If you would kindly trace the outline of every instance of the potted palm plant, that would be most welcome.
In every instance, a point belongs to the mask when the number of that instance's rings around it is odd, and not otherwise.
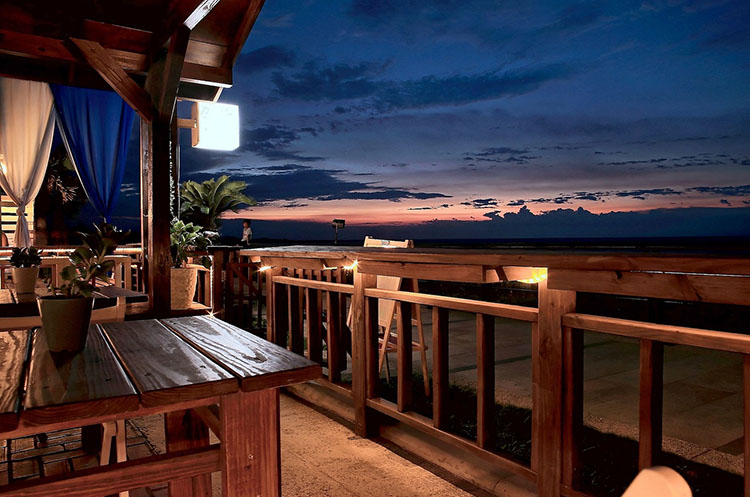
[[[25,247],[19,248],[17,247],[12,249],[12,254],[10,260],[10,264],[12,267],[12,278],[16,292],[21,294],[34,293],[39,271],[39,267],[41,263],[41,251],[34,247]]]
[[[199,257],[199,265],[187,264],[191,252],[205,251],[216,233],[203,231],[202,227],[175,218],[171,224],[170,239],[170,245],[172,261],[171,276],[171,308],[175,310],[188,309],[192,303],[196,288],[198,267],[202,266],[206,268],[211,268],[211,259],[205,255]]]
[[[91,234],[81,234],[84,245],[76,249],[69,257],[71,264],[63,268],[59,274],[63,283],[60,287],[50,286],[51,294],[37,299],[43,328],[46,335],[49,350],[53,352],[78,352],[85,347],[93,304],[92,293],[95,289],[95,280],[107,278],[114,265],[114,261],[106,259],[130,232],[120,232],[111,224],[103,223]]]
[[[257,204],[256,200],[244,194],[247,184],[243,181],[229,181],[229,176],[223,175],[218,178],[212,178],[203,182],[187,181],[181,184],[179,192],[181,201],[180,210],[180,217],[188,223],[193,223],[211,231],[218,231],[221,225],[221,216],[228,211],[237,212],[241,205],[253,206]]]

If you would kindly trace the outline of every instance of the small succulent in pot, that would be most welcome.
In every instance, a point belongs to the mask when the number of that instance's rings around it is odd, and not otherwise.
[[[42,251],[32,246],[28,247],[14,247],[12,250],[12,254],[9,261],[11,266],[17,268],[27,268],[38,267],[42,261],[41,257]]]
[[[31,247],[17,247],[12,249],[12,254],[10,259],[10,263],[12,267],[12,277],[16,292],[20,294],[34,293],[39,271],[39,267],[42,261],[41,256],[42,252],[33,246]]]
[[[96,227],[95,233],[81,234],[84,244],[69,255],[71,264],[63,268],[59,274],[63,283],[57,288],[50,285],[51,295],[38,298],[40,312],[43,328],[46,335],[49,350],[53,352],[78,352],[85,347],[93,304],[92,293],[95,289],[96,280],[106,278],[114,266],[114,261],[105,259],[113,254],[116,248],[130,233],[118,231],[112,224],[104,223]]]

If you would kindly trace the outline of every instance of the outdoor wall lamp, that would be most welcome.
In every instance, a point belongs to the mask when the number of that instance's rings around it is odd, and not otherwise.
[[[178,127],[191,129],[192,145],[195,148],[230,151],[239,147],[240,128],[239,123],[239,110],[238,105],[200,101],[192,103],[190,119],[177,119]]]

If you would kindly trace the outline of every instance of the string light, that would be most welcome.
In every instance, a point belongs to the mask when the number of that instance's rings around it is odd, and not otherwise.
[[[266,265],[261,267],[257,270],[260,272],[264,272],[270,269],[272,269],[272,266],[268,265]]]
[[[528,283],[532,284],[534,283],[538,283],[547,279],[547,273],[545,272],[535,277],[526,279],[518,280],[519,281],[523,283]]]
[[[348,265],[344,265],[343,268],[344,270],[351,271],[355,269],[358,265],[358,261],[356,259],[355,261]]]

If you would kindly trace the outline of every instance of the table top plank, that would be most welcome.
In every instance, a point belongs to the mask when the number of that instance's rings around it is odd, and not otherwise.
[[[111,414],[136,410],[140,404],[136,389],[128,378],[122,366],[107,342],[99,326],[93,325],[89,329],[89,333],[85,349],[78,353],[52,353],[48,350],[46,336],[41,328],[34,333],[32,353],[23,416],[24,423],[35,424],[42,424],[62,418],[73,419],[86,416]]]
[[[187,317],[164,319],[163,322],[189,343],[239,378],[242,391],[251,391],[282,386],[317,379],[321,374],[321,366],[299,355],[219,319],[207,316]]]
[[[130,376],[141,396],[141,404],[145,407],[156,406],[232,393],[237,391],[238,383],[235,377],[210,359],[196,350],[158,321],[154,320],[143,320],[102,324],[102,329],[112,345],[118,357]]]
[[[13,429],[17,426],[21,404],[21,388],[26,366],[26,361],[29,351],[31,334],[29,330],[1,332],[0,335],[0,374],[0,431],[7,431]]]
[[[148,302],[148,295],[140,292],[115,286],[104,286],[97,288],[97,293],[109,298],[126,297],[126,304]]]

